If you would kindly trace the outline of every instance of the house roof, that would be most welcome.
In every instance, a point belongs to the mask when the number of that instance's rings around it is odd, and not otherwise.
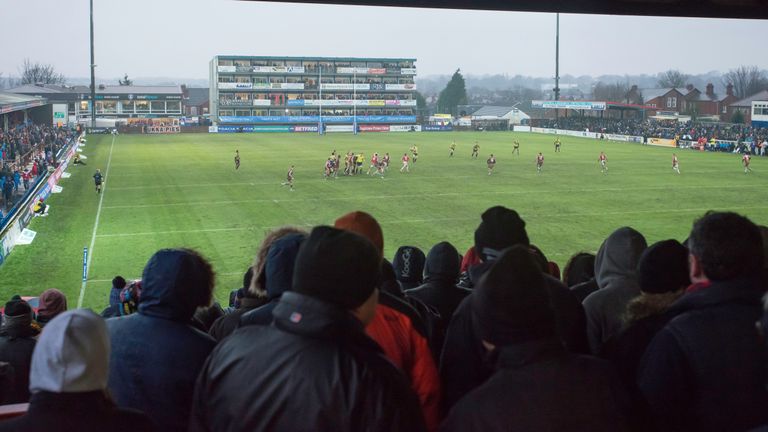
[[[209,88],[187,88],[187,92],[188,96],[185,100],[185,105],[190,106],[199,106],[209,101]]]
[[[737,101],[728,106],[745,107],[751,107],[751,103],[754,101],[768,101],[768,90],[764,90],[748,97]]]
[[[498,106],[482,106],[481,108],[471,114],[473,116],[489,116],[502,117],[517,109],[512,107]]]
[[[97,86],[96,94],[182,94],[181,86],[175,85],[173,86],[105,86],[103,89]],[[7,90],[12,93],[27,94],[54,94],[77,93],[90,93],[90,86],[73,86],[47,85],[24,85]]]
[[[640,89],[644,101],[648,101],[663,96],[672,91],[676,91],[682,95],[686,95],[689,93],[687,89],[683,88],[650,88],[646,89]]]

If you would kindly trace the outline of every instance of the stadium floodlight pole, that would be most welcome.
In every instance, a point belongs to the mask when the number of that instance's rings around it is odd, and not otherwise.
[[[322,129],[322,63],[318,61],[319,71],[319,77],[318,81],[319,93],[319,115],[318,132],[321,136],[323,134]]]
[[[96,120],[95,115],[96,115],[95,104],[95,72],[94,43],[94,30],[93,7],[93,0],[90,0],[90,65],[91,73],[90,77],[91,79],[91,99],[90,103],[91,113],[91,127],[95,128],[96,124]]]
[[[555,67],[556,65],[555,78],[554,97],[555,101],[558,101],[560,96],[559,79],[559,12],[556,15],[556,46]],[[559,110],[560,109],[556,108],[556,119],[559,118]]]

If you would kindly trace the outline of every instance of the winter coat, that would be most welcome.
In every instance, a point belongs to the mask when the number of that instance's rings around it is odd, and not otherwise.
[[[418,402],[405,376],[386,360],[377,344],[365,335],[362,324],[349,312],[331,304],[294,292],[285,292],[274,310],[274,324],[269,326],[246,326],[237,330],[214,350],[199,377],[195,391],[193,411],[189,430],[226,432],[243,431],[421,431],[424,427]]]
[[[379,344],[388,359],[396,365],[409,379],[412,387],[419,399],[428,431],[436,430],[441,417],[441,398],[440,381],[436,364],[432,356],[426,334],[418,314],[412,307],[385,292],[380,292],[379,301],[373,321],[365,329],[367,334]]]
[[[591,294],[599,289],[599,287],[595,278],[589,280],[569,287],[569,289],[576,297],[581,303]]]
[[[147,432],[155,430],[147,416],[137,411],[118,407],[111,401],[107,397],[103,391],[91,391],[93,392],[66,393],[38,392],[32,396],[27,413],[23,416],[0,422],[0,432],[21,432],[44,431],[71,432]]]
[[[240,301],[240,307],[225,315],[217,319],[207,333],[217,341],[220,341],[234,332],[240,325],[241,319],[243,315],[260,307],[268,303],[268,298],[259,298],[243,297]]]
[[[488,357],[494,362],[495,372],[486,382],[469,393],[454,406],[443,425],[441,431],[620,431],[627,430],[626,408],[628,399],[609,363],[591,357],[569,354],[558,340],[539,340],[521,344],[499,347]]]
[[[692,430],[703,431],[746,430],[768,422],[768,392],[766,388],[766,365],[768,361],[765,346],[759,340],[755,325],[762,315],[761,299],[765,292],[765,285],[758,279],[742,279],[729,281],[712,282],[710,286],[682,297],[668,311],[675,317],[661,329],[649,345],[639,365],[637,383],[647,401],[654,419],[661,430]]]
[[[440,372],[443,385],[444,407],[449,408],[458,400],[487,379],[492,371],[485,362],[486,351],[478,337],[470,305],[472,297],[471,293],[460,304],[449,323],[440,363]],[[544,275],[545,282],[554,312],[559,336],[568,350],[573,353],[585,353],[587,349],[584,312],[581,305],[562,283],[548,275]],[[491,262],[486,262],[470,268],[470,279],[475,283],[490,268]]]
[[[186,262],[178,260],[178,255],[166,255],[156,261],[153,268],[145,269],[138,313],[126,316],[107,320],[111,343],[109,390],[119,406],[132,408],[146,413],[155,423],[158,430],[169,431],[186,430],[188,422],[195,380],[201,369],[206,358],[215,345],[213,338],[189,325],[195,310],[195,305],[183,301],[185,288],[170,276],[191,271],[185,268]]]
[[[456,285],[459,273],[459,255],[455,248],[447,242],[442,242],[434,246],[427,255],[424,273],[426,281],[420,286],[406,291],[405,295],[409,298],[416,299],[437,311],[440,317],[439,324],[440,332],[434,332],[431,343],[436,359],[442,350],[445,330],[455,310],[461,302],[471,291]]]
[[[25,330],[3,328],[0,332],[0,361],[9,363],[13,369],[13,381],[9,388],[3,390],[4,397],[0,404],[7,404],[24,403],[28,402],[30,397],[29,388],[29,379],[32,356],[36,343],[33,332],[27,323]],[[16,317],[6,317],[6,319],[14,318]]]
[[[587,321],[587,335],[591,352],[595,355],[599,353],[602,345],[612,336],[620,331],[622,326],[622,319],[629,301],[640,294],[640,289],[637,281],[636,270],[640,257],[647,246],[646,240],[640,233],[629,227],[623,227],[612,233],[602,244],[596,256],[595,265],[596,279],[599,289],[585,298],[583,303]]]
[[[240,319],[240,325],[269,325],[273,319],[272,312],[283,293],[291,288],[296,256],[301,245],[306,236],[302,234],[289,234],[275,241],[270,248],[265,259],[264,274],[264,286],[268,296],[269,302],[253,310],[243,314]]]

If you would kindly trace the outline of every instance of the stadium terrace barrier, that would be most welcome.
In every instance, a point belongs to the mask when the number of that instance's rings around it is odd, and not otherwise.
[[[247,125],[241,126],[219,125],[207,127],[208,133],[273,133],[277,132],[300,133],[318,133],[318,125]],[[358,125],[358,132],[419,132],[423,130],[421,125]],[[326,132],[353,132],[353,125],[326,125]]]
[[[513,127],[513,131],[518,132],[531,132],[531,126],[515,125]]]
[[[423,131],[431,132],[438,131],[453,131],[453,125],[424,125],[422,128]]]
[[[4,226],[0,235],[0,266],[4,262],[6,258],[23,237],[23,231],[29,224],[34,214],[34,207],[36,202],[41,198],[44,200],[52,193],[63,173],[67,168],[79,145],[79,137],[75,137],[70,143],[61,150],[57,156],[59,163],[58,167],[54,171],[50,172],[39,182],[31,194],[19,205],[17,210]]]
[[[616,141],[642,143],[644,142],[644,138],[640,136],[631,136],[615,134],[603,134],[594,132],[580,131],[567,130],[547,128],[530,127],[529,130],[524,126],[515,126],[514,131],[529,131],[535,133],[551,134],[598,139],[602,138]]]
[[[650,145],[668,147],[676,147],[676,144],[674,139],[670,139],[656,138],[649,137],[647,140],[647,144]]]

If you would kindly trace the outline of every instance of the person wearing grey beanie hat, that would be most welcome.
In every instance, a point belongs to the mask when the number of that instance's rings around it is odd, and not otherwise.
[[[48,323],[41,334],[33,355],[29,385],[32,396],[27,413],[23,416],[0,423],[0,431],[37,431],[49,430],[78,432],[83,431],[152,431],[153,426],[148,418],[139,412],[116,407],[107,394],[108,367],[110,348],[109,336],[103,319],[89,310],[77,309],[59,314]]]

